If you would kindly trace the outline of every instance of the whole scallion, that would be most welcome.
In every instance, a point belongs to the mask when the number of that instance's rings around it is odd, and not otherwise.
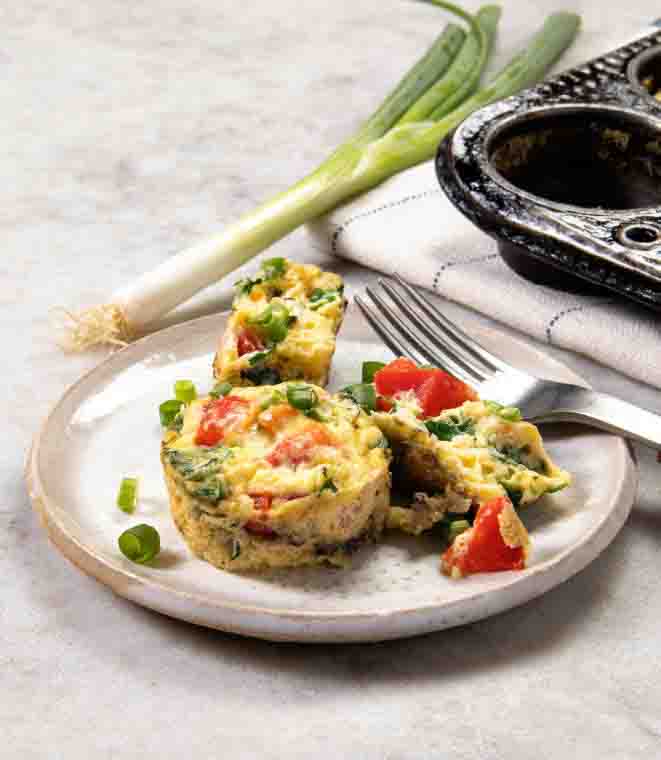
[[[164,263],[114,295],[109,303],[76,315],[66,312],[71,321],[69,348],[82,349],[101,343],[122,344],[155,327],[159,318],[303,224],[322,215],[349,198],[371,188],[396,173],[432,157],[441,139],[475,109],[507,96],[540,79],[574,39],[578,29],[579,17],[569,13],[552,14],[530,44],[489,84],[455,107],[475,86],[483,70],[498,11],[484,9],[477,19],[446,0],[425,0],[454,14],[469,24],[468,39],[452,24],[436,41],[426,55],[410,71],[356,135],[339,147],[319,168],[285,192],[275,197],[210,239],[167,259]],[[419,121],[415,108],[424,98],[424,120]]]

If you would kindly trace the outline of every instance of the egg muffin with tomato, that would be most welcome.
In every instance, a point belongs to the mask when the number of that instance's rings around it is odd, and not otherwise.
[[[344,315],[345,302],[341,277],[312,265],[298,264],[283,258],[274,258],[264,262],[260,271],[255,277],[238,282],[231,314],[214,361],[214,374],[219,381],[227,381],[235,385],[273,385],[285,380],[298,379],[321,386],[326,384],[336,343],[336,336]]]
[[[436,526],[444,532],[451,545],[443,557],[443,571],[455,576],[481,571],[515,569],[525,566],[529,543],[526,530],[514,508],[533,502],[544,494],[558,491],[570,484],[570,475],[553,463],[544,448],[540,433],[535,426],[522,420],[518,410],[478,398],[474,390],[440,369],[419,367],[403,357],[385,365],[369,361],[363,368],[363,383],[348,387],[344,392],[371,411],[371,417],[388,439],[393,452],[393,483],[396,490],[411,497],[409,506],[391,506],[387,526],[417,535]]]
[[[225,396],[199,398],[189,403],[164,434],[161,455],[174,521],[194,554],[218,567],[234,571],[328,563],[343,566],[361,543],[376,540],[383,530],[389,506],[389,450],[382,432],[359,407],[347,400],[333,398],[319,387],[298,382],[265,387],[222,387]]]

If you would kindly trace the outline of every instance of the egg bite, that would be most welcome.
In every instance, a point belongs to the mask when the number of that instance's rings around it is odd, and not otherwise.
[[[238,282],[230,316],[213,363],[214,375],[218,381],[226,381],[235,386],[273,385],[282,381],[296,379],[322,386],[327,383],[338,331],[342,321],[346,304],[341,276],[312,265],[302,265],[280,257],[264,261],[261,269],[255,277]]]
[[[389,506],[390,477],[389,472],[390,452],[383,434],[364,412],[349,400],[335,399],[318,386],[298,382],[266,387],[233,387],[225,396],[200,398],[189,403],[163,436],[161,455],[173,519],[194,554],[220,568],[236,571],[321,564],[345,565],[360,543],[376,540],[383,530]]]
[[[532,424],[521,420],[518,411],[487,401],[467,401],[457,408],[445,410],[438,416],[422,420],[417,400],[412,394],[403,394],[390,412],[375,412],[371,417],[388,439],[393,450],[395,479],[408,491],[415,494],[410,508],[392,507],[387,525],[416,535],[450,516],[468,515],[485,504],[505,496],[515,508],[533,502],[544,494],[559,491],[571,483],[570,475],[553,463],[544,448],[539,430]]]

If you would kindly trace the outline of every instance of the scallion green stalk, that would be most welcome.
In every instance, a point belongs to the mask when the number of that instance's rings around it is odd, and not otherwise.
[[[474,92],[478,85],[483,66],[480,62],[480,56],[483,51],[486,58],[492,47],[501,13],[500,6],[490,5],[480,9],[476,15],[476,20],[484,33],[485,47],[481,46],[481,40],[473,30],[469,33],[460,51],[446,73],[415,102],[402,116],[397,123],[402,124],[421,121],[426,119],[437,120],[449,113],[461,104],[463,100]]]
[[[396,123],[448,69],[451,59],[449,38],[458,36],[449,32],[438,39],[430,51],[402,81],[365,125],[312,174],[228,227],[218,235],[172,257],[115,294],[110,303],[76,315],[66,312],[72,321],[69,347],[80,350],[100,343],[121,344],[156,327],[158,319],[202,289],[223,277],[299,226],[326,213],[342,202],[378,184],[386,178],[433,156],[441,139],[474,110],[498,98],[505,97],[538,79],[573,40],[578,28],[578,16],[559,12],[548,19],[527,50],[522,53],[492,82],[439,121]],[[488,45],[484,29],[472,16],[456,6],[443,0],[426,0],[465,20],[481,47],[469,79],[477,81],[486,61]]]

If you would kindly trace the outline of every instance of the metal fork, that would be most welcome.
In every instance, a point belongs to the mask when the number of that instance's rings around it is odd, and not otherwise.
[[[445,316],[428,300],[396,274],[392,280],[378,279],[379,289],[366,287],[368,299],[355,295],[355,301],[374,330],[395,354],[409,357],[419,363],[432,363],[472,386],[481,397],[519,408],[524,418],[536,423],[563,421],[582,423],[619,434],[657,449],[661,450],[661,417],[610,395],[593,391],[582,387],[538,378],[513,367],[486,349]]]

